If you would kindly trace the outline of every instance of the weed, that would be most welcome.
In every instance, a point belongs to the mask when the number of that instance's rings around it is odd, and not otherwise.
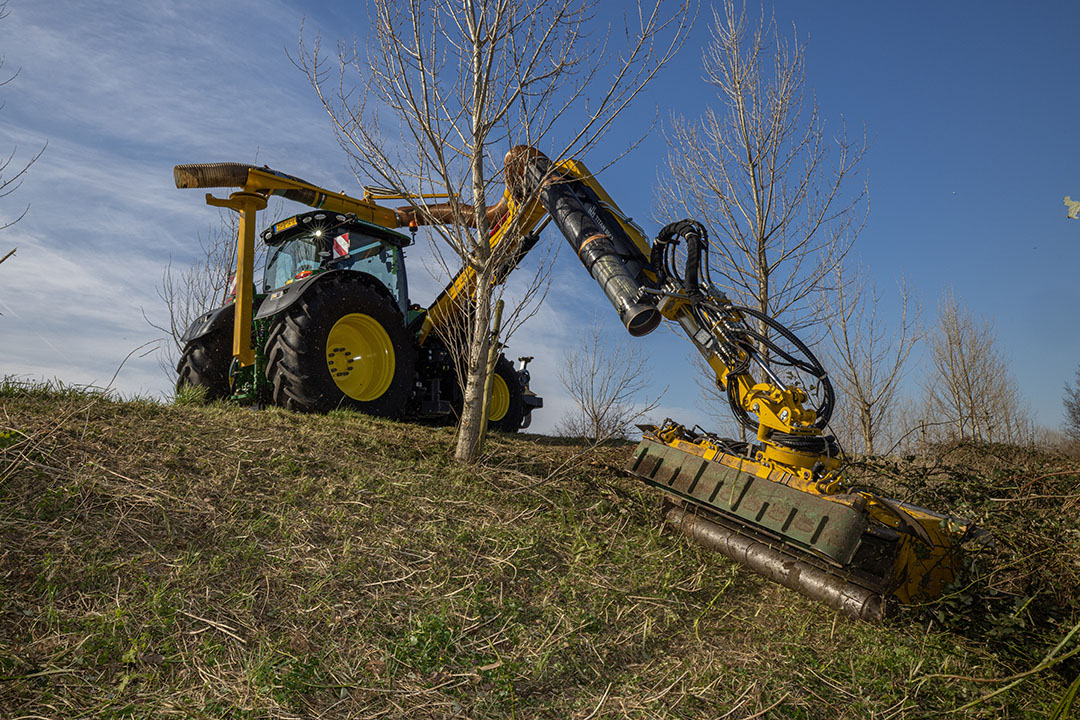
[[[177,386],[173,398],[173,404],[179,407],[195,405],[203,405],[207,403],[206,394],[206,388],[202,386],[188,385]]]

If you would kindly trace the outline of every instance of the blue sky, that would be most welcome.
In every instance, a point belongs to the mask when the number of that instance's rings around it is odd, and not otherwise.
[[[0,234],[0,253],[19,248],[0,269],[0,374],[105,385],[130,351],[157,336],[142,315],[162,316],[155,290],[166,262],[191,263],[198,251],[198,236],[217,224],[217,212],[203,205],[200,192],[175,190],[170,168],[183,162],[256,161],[347,193],[359,189],[305,78],[285,56],[296,44],[301,19],[327,43],[364,33],[367,12],[361,3],[275,0],[97,2],[11,0],[0,30],[7,71],[22,68],[16,80],[0,89],[0,147],[26,160],[47,141],[48,148],[17,193],[0,202],[0,217],[10,218],[30,204],[28,217]],[[1080,336],[1074,316],[1080,297],[1075,278],[1080,262],[1080,222],[1066,221],[1062,196],[1080,196],[1078,71],[1080,10],[1074,3],[938,2],[897,3],[789,2],[770,4],[781,26],[809,40],[806,77],[831,128],[867,133],[872,145],[864,163],[870,186],[870,217],[856,250],[884,290],[903,272],[917,287],[928,320],[948,287],[973,311],[991,318],[1024,396],[1045,426],[1060,424],[1062,386],[1080,362]],[[666,150],[662,129],[675,111],[693,119],[711,99],[699,66],[711,16],[706,6],[679,57],[587,163],[597,168],[629,138],[647,137],[633,153],[600,177],[614,198],[652,234],[665,220],[653,216],[653,189],[662,177]],[[539,314],[511,340],[512,355],[535,354],[534,387],[549,403],[533,429],[549,430],[568,406],[554,368],[596,315],[614,337],[618,321],[571,255],[562,252],[556,264],[554,289]],[[690,346],[658,332],[641,341],[652,356],[656,391],[668,387],[663,412],[688,422],[708,423],[687,360]],[[132,357],[113,384],[122,393],[165,394],[169,384],[153,357]],[[416,247],[410,280],[414,302],[429,302],[438,285],[423,266],[425,251]],[[922,373],[916,366],[909,377],[913,389]]]

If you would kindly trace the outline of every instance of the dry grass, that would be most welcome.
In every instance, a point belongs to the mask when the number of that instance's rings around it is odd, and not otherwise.
[[[932,614],[909,612],[885,625],[853,624],[682,539],[660,525],[660,497],[618,472],[631,447],[615,446],[589,451],[571,442],[526,436],[495,437],[483,466],[463,469],[449,462],[450,431],[378,421],[346,412],[320,418],[222,407],[174,407],[8,384],[0,389],[0,715],[5,717],[470,718],[934,718],[1001,686],[993,681],[1032,668],[1080,617],[1076,603],[1060,602],[1049,572],[1029,578],[1041,594],[1016,613],[1026,625],[1009,628],[1000,612],[987,631],[933,620]],[[1046,715],[1078,669],[1067,660],[958,716],[1025,717]],[[971,503],[963,486],[943,491],[927,473],[918,491]],[[1068,558],[1033,542],[1015,552],[1032,553],[1046,564]],[[1060,494],[1040,479],[1024,492]],[[1026,503],[997,503],[1024,511]]]

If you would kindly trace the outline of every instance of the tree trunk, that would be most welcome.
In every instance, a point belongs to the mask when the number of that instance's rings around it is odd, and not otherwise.
[[[874,445],[874,431],[872,414],[873,410],[872,405],[864,402],[860,404],[859,412],[864,454],[869,455],[873,455],[875,450]]]
[[[488,323],[491,316],[491,291],[490,272],[478,273],[474,312],[468,341],[466,374],[464,385],[464,401],[456,438],[455,459],[462,463],[474,463],[479,454],[479,441],[482,424],[487,419],[483,417],[483,393],[486,381],[490,340]]]
[[[470,259],[476,271],[476,285],[470,330],[467,336],[467,363],[462,414],[459,424],[454,458],[460,463],[474,463],[479,457],[481,430],[486,419],[484,415],[484,390],[486,386],[492,310],[492,263],[486,207],[484,160],[487,129],[484,117],[486,82],[483,65],[483,46],[480,38],[483,30],[477,20],[474,6],[470,3],[467,8],[469,15],[469,30],[472,37],[472,81],[473,98],[471,124],[472,136],[471,173],[474,217],[476,230],[475,243]]]

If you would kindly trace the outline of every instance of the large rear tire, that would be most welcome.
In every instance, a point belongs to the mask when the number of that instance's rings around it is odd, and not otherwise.
[[[390,299],[366,283],[345,275],[335,275],[313,285],[277,319],[270,332],[266,347],[267,367],[265,372],[271,388],[272,401],[279,406],[301,412],[324,412],[343,406],[381,417],[399,417],[404,410],[414,387],[415,349],[400,312]]]
[[[231,391],[228,374],[232,356],[231,335],[227,330],[231,329],[231,322],[227,328],[221,328],[187,342],[177,366],[178,377],[176,388],[179,393],[184,386],[200,387],[205,388],[205,399],[211,401],[231,397]]]

